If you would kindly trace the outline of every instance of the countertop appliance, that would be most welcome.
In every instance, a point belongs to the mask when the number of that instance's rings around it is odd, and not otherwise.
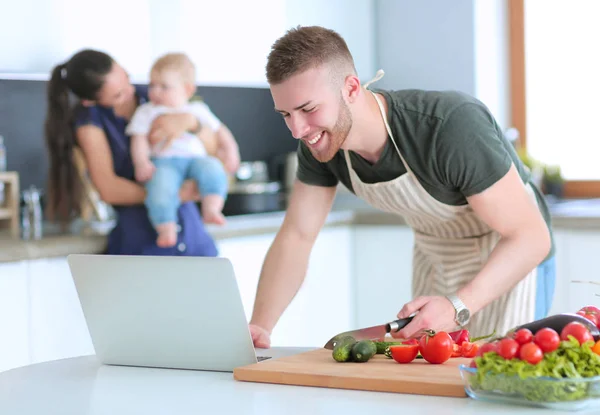
[[[285,209],[285,199],[281,183],[276,180],[271,180],[269,174],[268,163],[261,161],[245,161],[241,163],[232,180],[228,191],[228,195],[224,205],[223,212],[224,216],[230,216],[255,213],[261,213],[279,211]]]

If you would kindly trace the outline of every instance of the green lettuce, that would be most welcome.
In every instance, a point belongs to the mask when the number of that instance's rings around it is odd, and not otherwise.
[[[561,342],[556,350],[545,354],[543,359],[536,365],[530,364],[517,358],[506,360],[493,351],[475,358],[477,366],[476,374],[469,379],[472,390],[497,391],[506,395],[521,396],[530,401],[556,402],[577,400],[589,397],[600,397],[600,378],[589,381],[592,377],[600,376],[600,356],[592,351],[593,342],[589,342],[580,346],[577,340],[570,336],[570,340]]]

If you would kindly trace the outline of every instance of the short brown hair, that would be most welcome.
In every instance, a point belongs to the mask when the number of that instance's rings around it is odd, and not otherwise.
[[[345,41],[339,34],[332,30],[317,26],[310,26],[304,27],[298,26],[287,31],[285,35],[278,39],[273,45],[269,54],[266,69],[266,75],[269,84],[279,84],[294,75],[324,64],[333,64],[337,71],[356,74],[353,58]]]
[[[195,66],[189,57],[183,53],[168,53],[156,60],[152,67],[151,71],[160,72],[166,70],[171,70],[176,71],[180,74],[184,81],[195,85],[196,75]]]

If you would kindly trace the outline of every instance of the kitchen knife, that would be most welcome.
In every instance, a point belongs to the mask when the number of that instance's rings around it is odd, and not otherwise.
[[[413,316],[393,321],[386,324],[340,333],[335,336],[325,344],[324,348],[332,350],[335,346],[337,340],[345,336],[353,336],[357,341],[366,339],[373,340],[380,340],[387,334],[397,332],[413,320]]]

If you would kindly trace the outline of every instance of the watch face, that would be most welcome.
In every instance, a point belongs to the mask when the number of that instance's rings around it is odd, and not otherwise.
[[[461,310],[460,310],[457,316],[457,320],[462,324],[465,324],[469,319],[470,318],[470,314],[469,310],[465,309]]]

